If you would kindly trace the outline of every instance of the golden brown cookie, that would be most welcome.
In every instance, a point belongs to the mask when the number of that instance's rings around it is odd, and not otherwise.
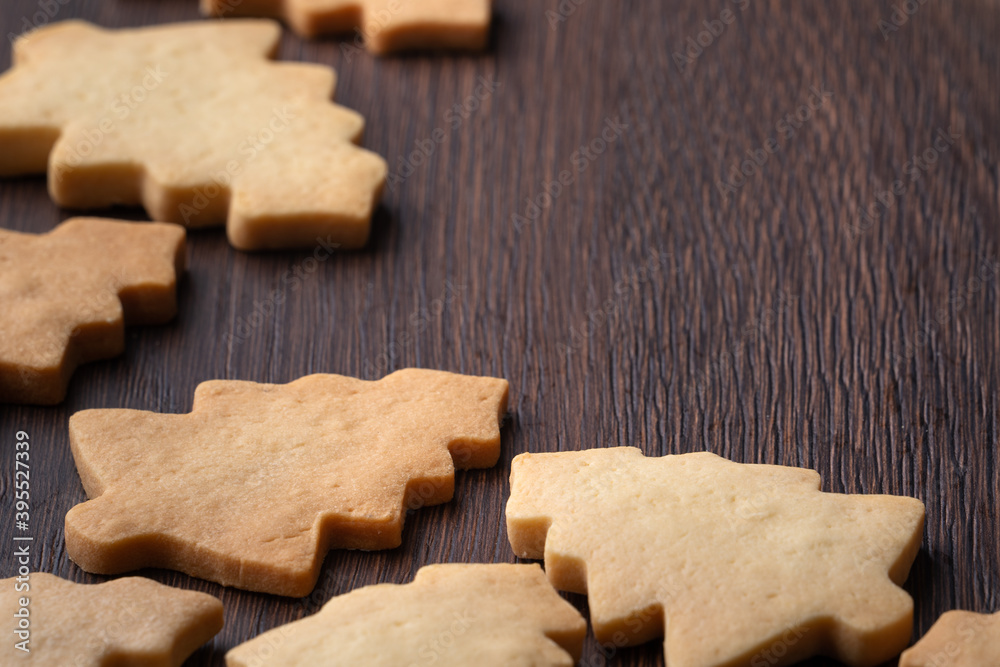
[[[33,573],[0,581],[0,613],[15,629],[0,646],[0,664],[7,666],[30,665],[49,667],[111,667],[115,666],[178,667],[200,646],[210,639],[223,628],[223,604],[213,596],[169,587],[141,577],[129,577],[94,585],[77,584],[46,573]]]
[[[354,30],[370,51],[375,54],[422,49],[438,50],[443,49],[474,50],[484,49],[487,43],[491,16],[491,0],[201,0],[202,11],[207,15],[222,16],[262,16],[282,19],[301,36],[314,37],[321,34],[346,33]]]
[[[371,214],[382,189],[387,169],[383,158],[358,147],[364,120],[356,113],[330,102],[335,78],[332,70],[321,65],[270,62],[280,38],[279,24],[266,20],[202,22],[109,31],[77,20],[49,25],[14,42],[14,67],[0,77],[0,175],[44,173],[48,167],[50,194],[59,205],[75,208],[105,207],[116,204],[142,204],[152,218],[197,227],[226,224],[230,243],[241,249],[335,246],[350,248],[362,246],[368,238]]]
[[[942,615],[921,640],[902,654],[898,667],[994,667],[1000,665],[1000,612],[991,615],[962,611],[949,611]]]
[[[444,564],[421,567],[410,585],[383,584],[364,587],[331,599],[313,616],[273,629],[227,652],[226,667],[252,667],[256,665],[304,665],[387,667],[418,665],[447,667],[531,665],[537,667],[571,666],[579,658],[587,624],[580,614],[554,591],[538,565],[484,564]]]
[[[91,500],[71,508],[65,520],[68,555],[87,571],[109,574],[150,566],[178,570],[230,586],[290,596],[304,596],[314,587],[325,552],[332,548],[383,549],[399,546],[406,510],[449,501],[453,494],[455,468],[484,468],[496,464],[500,447],[499,421],[506,410],[508,385],[505,380],[407,368],[373,383],[337,375],[310,375],[285,385],[216,380],[198,385],[191,414],[162,414],[133,410],[89,410],[73,414],[69,424],[71,447],[85,489]]]
[[[46,234],[36,235],[0,229],[0,309],[4,314],[0,322],[0,402],[52,405],[63,401],[70,376],[79,364],[115,356],[124,352],[124,324],[161,324],[171,319],[176,313],[176,279],[184,267],[185,229],[174,224],[121,222],[94,218],[73,218]]]
[[[909,643],[913,601],[900,587],[921,545],[924,505],[914,498],[878,495],[846,495],[821,492],[816,471],[781,466],[736,464],[706,452],[646,459],[637,448],[625,447],[548,454],[523,454],[513,459],[507,521],[510,543],[518,557],[544,559],[548,576],[557,589],[587,594],[596,639],[617,647],[642,643],[663,635],[667,667],[714,667],[744,665],[786,665],[823,652],[853,666],[876,665],[898,654]]]

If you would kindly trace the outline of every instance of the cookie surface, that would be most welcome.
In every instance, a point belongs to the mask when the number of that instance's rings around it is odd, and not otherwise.
[[[418,571],[412,583],[403,585],[385,584],[364,587],[331,599],[313,616],[276,628],[227,652],[226,667],[335,665],[354,666],[432,665],[446,667],[531,665],[537,667],[570,667],[579,658],[586,629],[585,619],[551,587],[539,565],[485,564],[446,564],[425,566]]]
[[[25,635],[14,634],[0,646],[0,664],[81,667],[179,667],[188,656],[223,628],[223,604],[216,598],[207,594],[173,588],[142,577],[129,577],[94,585],[77,584],[46,573],[32,573],[26,577],[5,579],[0,584],[0,611],[6,619],[24,620]]]
[[[899,667],[982,667],[1000,665],[1000,612],[992,614],[980,614],[964,611],[950,611],[943,614],[920,641],[903,653],[899,662]]]
[[[0,321],[0,402],[54,405],[64,399],[70,377],[79,364],[120,355],[124,349],[124,324],[162,324],[176,315],[176,281],[185,264],[185,231],[179,225],[156,223],[132,223],[93,218],[73,218],[42,236],[0,229],[0,309],[5,314]]]
[[[350,248],[362,246],[368,238],[371,216],[385,180],[386,164],[382,158],[357,146],[364,126],[361,115],[330,102],[335,79],[332,69],[312,64],[270,62],[280,38],[280,25],[269,20],[186,23],[134,29],[107,30],[79,21],[56,22],[14,42],[14,67],[0,77],[0,175],[48,173],[50,194],[59,205],[76,208],[104,207],[116,204],[143,204],[151,218],[196,227],[226,224],[231,244],[245,250],[331,245]]]
[[[356,30],[370,51],[377,54],[420,49],[443,49],[480,50],[486,47],[491,17],[491,0],[200,0],[203,13],[215,16],[263,16],[282,19],[300,35],[314,37],[323,34],[346,33]]]
[[[407,368],[372,383],[338,375],[310,375],[285,385],[215,380],[198,385],[191,414],[162,414],[133,410],[86,410],[72,415],[69,424],[72,451],[89,500],[71,509],[65,518],[67,554],[87,571],[110,574],[149,566],[173,569],[235,587],[290,596],[304,596],[314,587],[324,555],[330,548],[383,549],[399,546],[406,510],[446,502],[453,496],[455,468],[484,468],[496,464],[500,446],[499,422],[506,409],[508,384],[505,380]]]
[[[506,508],[508,535],[517,556],[545,560],[546,572],[557,589],[588,594],[591,619],[597,641],[621,646],[638,644],[663,635],[667,667],[713,667],[762,664],[787,665],[824,651],[849,665],[876,665],[898,654],[907,645],[911,630],[912,600],[898,585],[903,582],[919,549],[924,517],[923,503],[907,497],[822,493],[816,471],[778,466],[737,464],[706,452],[646,459],[637,448],[624,447],[548,454],[523,454],[513,459],[510,498]]]

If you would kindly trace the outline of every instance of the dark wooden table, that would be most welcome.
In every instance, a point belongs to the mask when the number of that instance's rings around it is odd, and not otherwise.
[[[367,116],[366,146],[386,157],[396,178],[381,201],[370,246],[313,266],[305,252],[248,254],[231,250],[221,230],[189,234],[189,269],[180,286],[180,316],[167,326],[129,329],[125,356],[79,369],[66,402],[57,408],[0,407],[5,466],[0,489],[11,506],[14,432],[24,429],[32,439],[35,553],[32,567],[79,581],[97,582],[67,559],[62,532],[65,511],[85,499],[68,447],[66,419],[80,409],[112,406],[185,413],[197,383],[217,377],[282,383],[316,371],[376,378],[395,368],[418,366],[508,378],[512,394],[500,465],[491,470],[459,473],[454,502],[410,514],[401,549],[376,553],[331,552],[315,595],[302,601],[241,592],[167,571],[144,572],[158,581],[219,595],[226,605],[227,627],[188,664],[221,666],[225,650],[264,630],[312,613],[329,597],[369,583],[408,581],[421,565],[445,561],[514,562],[502,519],[511,457],[515,454],[628,444],[655,455],[708,449],[734,460],[815,467],[828,491],[915,495],[927,504],[927,533],[906,588],[915,597],[917,637],[946,609],[1000,610],[1000,548],[998,480],[1000,277],[1000,12],[990,0],[937,1],[884,3],[660,2],[585,0],[540,3],[497,0],[493,42],[488,54],[373,58],[342,40],[305,41],[286,33],[280,57],[330,64],[340,72],[337,100]],[[58,5],[57,19],[80,17],[108,26],[135,26],[198,18],[195,0],[6,0],[0,7],[0,33],[19,32],[44,6]],[[52,205],[41,177],[0,181],[0,226],[42,233],[74,213]],[[304,277],[270,316],[254,318],[288,270]],[[618,651],[608,664],[661,665],[661,645]],[[0,537],[9,553],[13,511],[0,512]],[[591,636],[582,665],[605,663]],[[256,321],[243,342],[229,347],[227,336]],[[106,212],[142,220],[140,209]],[[0,69],[10,65],[7,45],[0,49]],[[16,565],[6,557],[0,575],[8,577]],[[585,597],[572,598],[586,615]]]

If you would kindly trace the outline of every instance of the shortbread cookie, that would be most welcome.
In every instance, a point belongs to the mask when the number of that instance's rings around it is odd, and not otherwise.
[[[264,16],[282,19],[299,34],[306,37],[355,31],[371,52],[376,54],[421,49],[481,50],[487,45],[491,14],[491,0],[200,0],[203,13],[216,16]]]
[[[572,666],[580,655],[587,625],[582,616],[551,587],[538,565],[485,564],[446,564],[425,566],[418,571],[412,583],[404,585],[384,584],[364,587],[331,599],[317,614],[271,630],[227,652],[226,667],[281,666],[343,666],[390,667],[416,665],[447,667],[532,665],[536,667]]]
[[[561,453],[520,455],[513,460],[507,522],[510,543],[518,557],[544,559],[548,576],[557,589],[587,594],[596,639],[620,646],[638,644],[663,635],[667,667],[713,667],[763,664],[786,665],[822,652],[853,666],[876,665],[896,655],[907,645],[911,631],[912,599],[900,588],[921,545],[924,505],[914,498],[878,495],[846,495],[820,492],[820,476],[812,470],[768,465],[740,465],[706,452],[646,459],[638,448],[624,447]]]
[[[109,574],[150,566],[174,569],[230,586],[290,596],[304,596],[314,587],[323,558],[330,548],[383,549],[399,546],[406,510],[450,501],[454,491],[454,468],[484,468],[496,464],[500,445],[499,422],[506,409],[507,381],[408,368],[372,383],[338,375],[310,375],[284,386],[233,381],[207,381],[196,388],[192,413],[182,415],[111,409],[89,410],[73,414],[69,424],[71,447],[85,489],[91,500],[71,509],[65,519],[67,554],[87,571]]]
[[[0,371],[0,402],[54,405],[64,399],[69,379],[78,364],[113,357],[124,352],[124,324],[158,324],[170,320],[176,314],[176,279],[184,267],[185,229],[173,224],[120,222],[94,218],[73,218],[46,234],[38,235],[0,230]]]
[[[14,67],[0,77],[0,176],[48,172],[50,194],[59,205],[81,209],[141,203],[152,218],[197,227],[225,224],[232,245],[245,250],[316,246],[321,242],[351,249],[366,243],[373,209],[380,195],[387,169],[383,158],[358,147],[364,121],[357,113],[331,103],[335,75],[330,68],[311,64],[270,62],[280,38],[279,25],[269,20],[190,23],[109,31],[77,20],[52,24],[14,42]]]
[[[991,615],[962,611],[952,611],[944,613],[920,641],[902,654],[898,667],[984,667],[1000,665],[1000,612]]]
[[[77,584],[46,573],[32,573],[0,581],[0,613],[14,632],[7,631],[0,647],[0,665],[33,665],[48,667],[110,667],[114,666],[179,667],[188,656],[223,628],[223,605],[217,598],[206,594],[172,588],[142,577],[129,577],[94,585]]]

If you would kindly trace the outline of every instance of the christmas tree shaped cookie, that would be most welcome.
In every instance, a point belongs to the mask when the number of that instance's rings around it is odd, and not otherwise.
[[[197,387],[191,414],[162,414],[133,410],[99,409],[75,413],[69,424],[72,451],[89,500],[71,509],[65,519],[67,554],[87,571],[108,574],[148,567],[165,567],[239,588],[292,596],[304,596],[314,587],[325,552],[332,548],[385,549],[400,545],[405,510],[449,501],[453,494],[455,468],[488,468],[498,461],[500,443],[499,422],[506,409],[507,381],[408,368],[372,383],[338,375],[311,375],[282,386],[233,381],[204,382]]]
[[[116,356],[124,350],[124,324],[158,324],[170,320],[176,313],[176,279],[184,265],[185,229],[173,224],[119,222],[101,219],[76,218],[68,220],[47,234],[35,235],[0,229],[0,309],[4,314],[0,324],[0,402],[54,404],[63,401],[69,379],[78,364]]]
[[[0,77],[0,175],[48,173],[50,194],[59,205],[75,208],[105,207],[115,204],[142,204],[153,219],[197,227],[226,224],[230,243],[243,250],[315,246],[321,241],[347,248],[363,245],[368,237],[371,215],[385,180],[386,164],[381,157],[357,147],[364,125],[359,114],[331,103],[335,75],[329,68],[311,64],[270,62],[281,34],[278,24],[265,20],[181,24],[109,31],[80,21],[61,22],[35,31],[14,43],[14,67]]]
[[[355,30],[359,41],[363,40],[368,49],[376,54],[419,49],[444,49],[477,50],[486,47],[491,15],[491,0],[201,0],[202,11],[208,15],[221,16],[263,16],[283,19],[300,35],[314,37],[320,34],[345,33]]]
[[[41,572],[3,580],[0,584],[0,612],[15,631],[0,646],[0,665],[35,665],[41,667],[106,667],[132,665],[151,667],[179,667],[188,656],[223,628],[223,604],[216,598],[206,594],[172,588],[142,577],[130,577],[94,585],[78,584]]]
[[[570,667],[579,658],[587,625],[578,612],[555,592],[537,565],[484,564],[446,564],[421,567],[412,583],[404,585],[384,584],[370,586],[333,598],[317,614],[270,631],[231,650],[226,657],[227,667],[253,667],[264,655],[275,664],[304,665],[390,667],[413,664],[446,667],[532,665],[539,667]]]
[[[637,448],[625,447],[550,454],[523,454],[513,460],[506,522],[514,553],[523,558],[545,559],[546,572],[557,589],[587,593],[594,632],[599,641],[631,646],[664,635],[666,667],[715,667],[758,664],[787,665],[824,651],[851,666],[876,665],[898,654],[909,643],[913,600],[900,588],[921,544],[924,510],[921,502],[907,497],[822,493],[815,471],[779,466],[737,464],[706,452],[646,459]]]

